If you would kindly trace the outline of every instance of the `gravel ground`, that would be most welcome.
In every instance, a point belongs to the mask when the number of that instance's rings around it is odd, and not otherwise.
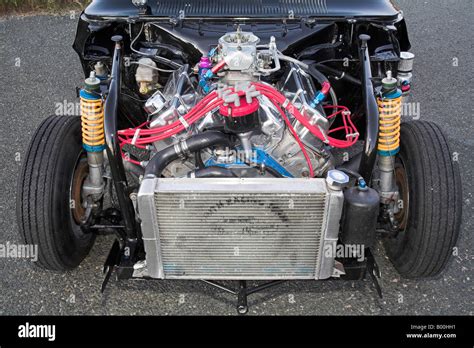
[[[442,125],[448,134],[454,152],[458,153],[464,185],[462,230],[458,245],[458,253],[442,276],[435,280],[417,281],[401,279],[378,246],[376,254],[383,276],[381,283],[385,297],[379,300],[370,281],[354,282],[331,281],[317,282],[291,282],[250,297],[250,314],[333,315],[442,315],[473,314],[473,201],[473,146],[471,121],[473,107],[469,107],[472,93],[472,42],[470,38],[472,0],[443,0],[423,1],[405,0],[400,2],[407,18],[416,60],[416,84],[412,100],[420,103],[422,119],[431,119]],[[0,19],[0,60],[1,64],[0,103],[1,124],[0,131],[0,151],[3,155],[0,180],[0,244],[19,242],[15,217],[15,188],[20,165],[29,139],[38,125],[48,115],[53,114],[61,101],[75,102],[75,87],[80,85],[82,78],[79,60],[71,48],[77,20],[66,16],[39,16],[18,18]],[[111,242],[110,238],[100,237],[89,256],[77,270],[63,274],[59,274],[34,268],[28,260],[0,259],[0,314],[9,315],[121,314],[126,315],[169,314],[177,315],[235,314],[235,296],[217,291],[202,282],[192,281],[111,281],[105,295],[99,293],[102,280],[101,268]]]

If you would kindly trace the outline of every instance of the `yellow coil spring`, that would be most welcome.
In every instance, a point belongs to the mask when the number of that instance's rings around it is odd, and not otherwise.
[[[400,129],[401,123],[402,101],[402,97],[398,97],[393,99],[383,98],[378,98],[378,103],[380,118],[379,125],[379,129],[378,150],[383,152],[394,153],[399,149],[400,143]]]
[[[80,98],[82,129],[82,139],[84,144],[91,147],[102,146],[105,144],[104,133],[104,114],[103,101],[100,99],[95,100],[87,99],[82,97]]]

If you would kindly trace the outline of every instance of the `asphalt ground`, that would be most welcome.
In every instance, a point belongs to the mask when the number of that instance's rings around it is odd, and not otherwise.
[[[453,315],[473,313],[473,180],[473,159],[474,147],[472,119],[472,21],[473,5],[471,0],[445,0],[423,1],[406,0],[399,2],[407,19],[416,60],[416,75],[412,101],[420,104],[420,119],[432,120],[443,126],[451,143],[453,155],[458,158],[463,180],[463,223],[456,254],[445,273],[436,279],[420,281],[401,279],[379,246],[375,252],[382,272],[383,299],[379,299],[370,281],[348,282],[335,280],[316,282],[290,282],[249,297],[250,314],[270,315]],[[79,60],[71,46],[74,38],[78,14],[74,19],[69,16],[43,16],[6,18],[0,19],[0,139],[1,167],[0,186],[0,244],[20,243],[15,219],[15,197],[17,176],[31,135],[42,120],[57,111],[58,103],[76,102],[75,87],[80,85],[83,78]],[[217,290],[199,281],[111,281],[104,295],[100,293],[102,278],[101,269],[111,243],[110,237],[99,237],[90,254],[77,270],[61,274],[45,271],[33,266],[31,261],[22,259],[0,258],[0,315],[71,315],[88,314],[133,315],[161,314],[182,315],[235,314],[235,297]]]

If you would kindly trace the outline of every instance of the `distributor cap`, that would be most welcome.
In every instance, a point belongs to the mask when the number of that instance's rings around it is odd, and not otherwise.
[[[259,107],[259,103],[258,99],[254,98],[252,100],[249,104],[245,97],[241,97],[237,103],[231,103],[227,105],[223,105],[219,108],[219,112],[222,116],[229,117],[241,117],[246,116],[258,111]]]

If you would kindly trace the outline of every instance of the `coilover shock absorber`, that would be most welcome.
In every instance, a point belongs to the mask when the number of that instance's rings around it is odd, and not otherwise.
[[[398,80],[392,76],[391,71],[387,71],[387,75],[382,81],[382,91],[378,98],[379,116],[380,114],[379,125],[378,152],[379,156],[378,165],[380,173],[380,191],[382,203],[388,203],[393,200],[395,188],[394,185],[394,156],[399,152],[400,144],[400,135],[402,104],[402,92],[398,87]]]
[[[84,149],[88,152],[99,152],[103,151],[105,147],[104,128],[104,111],[102,98],[100,92],[100,80],[96,77],[95,72],[92,72],[89,78],[85,80],[85,86],[80,92],[81,117],[82,125],[82,137]]]
[[[87,157],[89,169],[89,175],[83,185],[84,197],[92,196],[93,202],[100,198],[103,192],[104,187],[103,172],[103,167],[104,161],[103,152],[105,148],[104,123],[104,109],[102,97],[100,91],[100,79],[97,78],[95,72],[92,71],[89,78],[85,79],[85,86],[80,92],[81,120],[83,149],[87,152]]]

